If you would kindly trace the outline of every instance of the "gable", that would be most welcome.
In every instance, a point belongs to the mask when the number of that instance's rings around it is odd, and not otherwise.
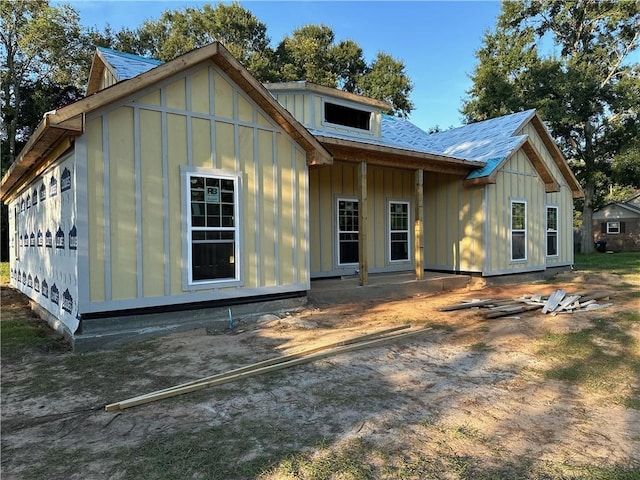
[[[20,188],[22,176],[37,167],[38,162],[44,161],[44,154],[55,148],[62,139],[81,135],[84,131],[84,115],[113,104],[140,91],[148,89],[174,75],[204,62],[211,61],[221,69],[254,102],[290,136],[304,149],[309,164],[332,164],[332,156],[287,110],[283,108],[261,84],[217,41],[207,46],[192,51],[128,80],[119,82],[56,111],[48,112],[28,142],[3,178],[0,188],[0,199],[5,200],[16,188]]]

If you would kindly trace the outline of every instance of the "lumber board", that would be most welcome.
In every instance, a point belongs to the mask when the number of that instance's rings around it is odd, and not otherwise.
[[[428,327],[398,334],[385,336],[366,341],[360,341],[319,352],[305,355],[282,362],[260,367],[256,367],[237,373],[233,371],[211,377],[209,380],[191,382],[180,387],[170,388],[106,405],[105,410],[109,412],[125,409],[159,400],[173,397],[210,387],[232,382],[310,362],[332,356],[407,338],[416,335],[421,334],[432,329]]]
[[[533,305],[522,305],[518,311],[493,311],[487,314],[485,318],[489,319],[503,317],[510,316],[516,313],[519,313],[536,310],[543,308],[543,304],[537,304]]]
[[[355,343],[375,338],[404,329],[410,328],[411,324],[403,324],[403,325],[392,327],[368,334],[361,335],[336,342],[319,346],[279,357],[272,358],[228,371],[222,372],[208,376],[148,393],[134,397],[135,399],[142,398],[200,383],[221,378],[226,376],[238,374],[255,369],[277,364],[325,350]]]

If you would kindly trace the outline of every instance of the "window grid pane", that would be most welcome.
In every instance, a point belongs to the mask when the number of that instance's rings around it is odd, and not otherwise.
[[[523,202],[511,202],[511,260],[526,260],[526,204]]]
[[[359,249],[358,245],[359,237],[359,212],[357,200],[338,200],[338,233],[339,253],[338,264],[349,264],[358,263],[359,259]]]
[[[558,255],[558,211],[558,207],[547,207],[547,256],[554,256]]]
[[[189,176],[191,212],[191,272],[192,282],[201,281],[227,279],[236,279],[236,256],[235,185],[236,180],[204,176]]]
[[[409,207],[408,203],[402,202],[390,202],[389,206],[390,244],[390,261],[405,261],[409,259]]]

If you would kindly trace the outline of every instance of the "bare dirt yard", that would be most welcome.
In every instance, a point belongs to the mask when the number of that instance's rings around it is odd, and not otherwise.
[[[377,479],[640,479],[640,297],[639,276],[576,272],[560,275],[550,283],[481,286],[445,293],[419,295],[399,301],[368,301],[336,306],[314,306],[281,319],[261,322],[238,321],[234,331],[208,335],[205,329],[176,334],[105,352],[74,354],[47,332],[27,309],[23,295],[2,286],[2,321],[30,325],[29,342],[2,343],[2,479],[11,479]],[[105,404],[263,360],[405,323],[433,328],[418,336],[329,358],[117,412],[104,412]],[[602,310],[552,316],[530,311],[514,318],[485,319],[477,309],[441,313],[440,308],[473,298],[510,298],[524,294],[549,294],[559,287],[569,291],[610,289],[612,306]]]

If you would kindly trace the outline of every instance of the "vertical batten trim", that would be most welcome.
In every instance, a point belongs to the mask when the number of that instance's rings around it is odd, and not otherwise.
[[[163,220],[164,246],[164,287],[165,297],[171,294],[171,270],[169,249],[170,247],[169,200],[168,149],[167,112],[163,109],[161,116],[162,155],[163,183],[163,206],[164,216]],[[161,105],[166,107],[166,92],[165,88],[161,88],[160,92],[161,96]]]
[[[87,134],[85,133],[75,141],[75,168],[76,182],[75,186],[76,204],[76,214],[75,223],[77,231],[77,238],[82,240],[78,242],[77,257],[77,278],[90,279],[89,268],[89,245],[88,240],[89,236],[88,225],[88,196],[87,187],[88,183],[87,146]],[[90,280],[82,282],[78,281],[78,313],[81,314],[83,305],[88,305],[90,298]]]
[[[104,200],[104,239],[105,285],[105,300],[109,302],[112,298],[111,283],[110,229],[110,179],[109,170],[110,166],[109,149],[109,142],[108,115],[104,115],[102,124],[103,160],[103,178]]]
[[[304,194],[302,198],[305,204],[301,206],[301,210],[304,222],[303,225],[303,241],[302,248],[304,248],[305,254],[305,270],[306,276],[305,283],[308,291],[310,290],[311,268],[311,255],[310,222],[310,173],[306,161],[306,153],[304,153],[304,163],[302,166],[302,172],[304,176]],[[320,271],[322,268],[322,263],[320,263]],[[301,188],[299,184],[297,188]]]
[[[218,168],[217,163],[216,138],[215,102],[214,73],[213,67],[209,66],[208,70],[209,72],[209,90],[210,132],[211,152],[212,168]]]
[[[187,152],[187,164],[191,167],[193,164],[193,130],[192,128],[193,118],[191,114],[192,110],[191,97],[191,77],[186,75],[185,82],[185,111],[187,112],[186,116]]]
[[[486,185],[483,187],[482,198],[483,226],[482,225],[483,235],[483,239],[481,243],[484,247],[484,254],[482,272],[483,275],[487,273],[489,269],[490,264],[491,252],[491,245],[489,239],[489,224],[490,220],[489,213],[488,190],[490,186]]]
[[[300,207],[298,199],[298,190],[296,160],[296,155],[297,149],[292,144],[291,153],[291,169],[292,173],[291,184],[292,193],[293,193],[292,199],[291,212],[293,248],[292,249],[292,265],[294,269],[294,278],[293,280],[297,285],[299,276],[297,263],[298,261],[298,239],[297,216],[297,212]]]
[[[135,189],[135,204],[136,226],[136,272],[137,298],[143,298],[143,282],[142,239],[142,209],[141,192],[142,188],[141,181],[141,156],[140,133],[140,113],[138,107],[134,107],[134,149]]]
[[[233,124],[234,128],[234,151],[235,167],[235,171],[240,171],[240,157],[239,124],[240,119],[239,118],[238,93],[237,88],[233,88],[233,116],[234,120]]]
[[[274,132],[273,135],[272,158],[273,179],[273,183],[271,187],[273,189],[274,197],[274,259],[275,259],[274,263],[275,271],[274,273],[276,285],[280,285],[281,281],[280,276],[280,267],[279,246],[278,235],[279,237],[279,210],[280,194],[278,186],[279,182],[278,171],[277,164],[278,166],[278,134]]]
[[[262,229],[260,227],[260,206],[261,190],[259,168],[260,170],[259,155],[259,132],[257,128],[253,129],[254,146],[253,150],[254,156],[254,181],[255,193],[254,207],[255,211],[254,218],[254,223],[255,239],[256,245],[255,250],[256,286],[261,286],[261,242],[261,233]]]

